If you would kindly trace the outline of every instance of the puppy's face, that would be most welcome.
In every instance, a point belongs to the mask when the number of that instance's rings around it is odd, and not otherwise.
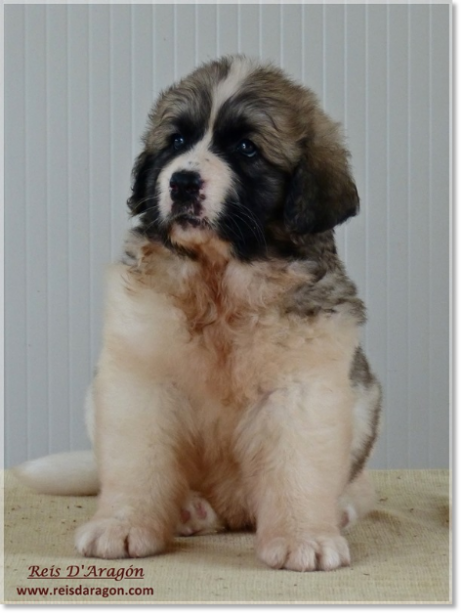
[[[141,230],[154,240],[161,240],[171,248],[193,255],[213,238],[232,256],[244,260],[263,258],[288,251],[295,235],[307,235],[328,230],[357,212],[358,196],[348,168],[347,154],[340,141],[336,125],[321,111],[313,94],[288,80],[282,72],[272,67],[262,67],[243,57],[232,57],[203,66],[161,95],[150,116],[150,126],[144,138],[145,148],[135,164],[133,191],[128,203],[134,215],[141,214]]]

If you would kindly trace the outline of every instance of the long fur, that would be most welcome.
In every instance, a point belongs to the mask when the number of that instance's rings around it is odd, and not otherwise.
[[[359,201],[339,127],[324,114],[312,92],[292,82],[277,68],[260,65],[240,56],[209,63],[162,93],[151,114],[142,152],[135,162],[130,210],[139,223],[128,235],[122,260],[108,268],[103,347],[88,402],[88,420],[99,475],[88,457],[58,458],[26,464],[18,471],[29,484],[49,493],[91,493],[100,487],[97,515],[77,532],[76,547],[83,555],[110,558],[139,557],[163,552],[174,534],[186,535],[224,529],[255,528],[257,556],[271,567],[298,570],[329,570],[350,563],[348,543],[340,531],[367,512],[373,497],[364,468],[377,434],[382,393],[359,344],[359,328],[365,321],[365,308],[336,253],[333,228],[358,212]]]
[[[56,454],[26,462],[14,468],[15,474],[28,486],[41,493],[59,495],[96,495],[100,488],[96,463],[92,451],[76,451]]]

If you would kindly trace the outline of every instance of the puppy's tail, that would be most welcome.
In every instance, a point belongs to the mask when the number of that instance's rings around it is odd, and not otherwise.
[[[36,491],[44,494],[80,496],[85,495],[96,495],[99,490],[99,483],[97,469],[92,450],[56,454],[29,461],[13,468],[14,474],[25,484]]]

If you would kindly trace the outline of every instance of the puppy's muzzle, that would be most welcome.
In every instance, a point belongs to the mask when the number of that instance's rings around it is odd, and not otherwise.
[[[172,174],[169,185],[172,202],[171,214],[176,219],[188,220],[191,222],[195,219],[200,217],[202,210],[201,201],[204,197],[201,195],[200,190],[204,183],[199,173],[190,171],[179,171]]]

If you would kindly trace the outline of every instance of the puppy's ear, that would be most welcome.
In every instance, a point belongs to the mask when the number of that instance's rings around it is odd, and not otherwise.
[[[127,202],[132,215],[137,215],[146,211],[150,204],[150,198],[153,194],[152,187],[153,189],[155,181],[154,172],[154,155],[145,149],[136,159],[132,173],[132,193]]]
[[[331,229],[358,213],[359,207],[359,199],[357,190],[351,174],[348,162],[348,153],[338,141],[336,129],[320,139],[315,136],[307,139],[304,145],[304,154],[292,175],[287,195],[284,214],[286,226],[289,232],[297,234],[318,233]]]

